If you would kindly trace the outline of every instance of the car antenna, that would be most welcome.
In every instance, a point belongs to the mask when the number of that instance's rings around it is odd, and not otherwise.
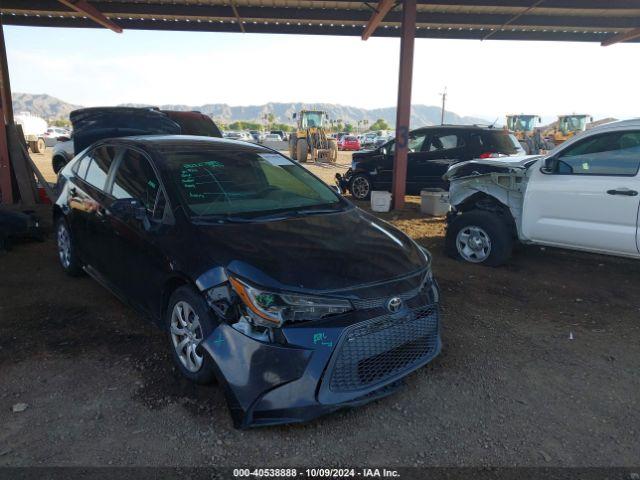
[[[496,117],[496,119],[494,121],[488,128],[493,128],[497,122],[499,118],[500,117]]]

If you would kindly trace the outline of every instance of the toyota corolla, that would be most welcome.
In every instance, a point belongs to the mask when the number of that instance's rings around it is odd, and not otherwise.
[[[225,390],[236,428],[302,421],[342,408],[360,405],[392,393],[409,373],[431,361],[440,351],[438,289],[432,276],[430,254],[397,229],[352,205],[297,163],[266,147],[231,140],[167,135],[100,140],[84,150],[62,170],[59,179],[60,194],[54,209],[59,260],[71,276],[86,272],[166,331],[167,342],[180,373],[194,382],[207,383],[216,379]]]

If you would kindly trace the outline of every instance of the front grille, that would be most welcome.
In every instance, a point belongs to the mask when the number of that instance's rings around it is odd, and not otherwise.
[[[356,309],[370,309],[383,307],[385,303],[391,297],[381,297],[377,298],[352,300],[351,301]],[[422,287],[419,287],[397,295],[401,299],[404,301],[407,301],[415,297],[419,294]]]
[[[358,390],[376,385],[426,361],[435,354],[437,346],[438,322],[437,309],[434,305],[412,311],[403,319],[394,319],[389,316],[379,317],[356,325],[345,333],[335,353],[336,357],[332,368],[329,387],[332,392],[344,392]]]

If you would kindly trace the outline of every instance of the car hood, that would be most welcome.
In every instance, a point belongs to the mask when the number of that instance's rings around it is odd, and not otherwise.
[[[262,286],[285,290],[326,292],[336,290],[348,290],[361,286],[391,280],[423,269],[428,263],[417,245],[398,229],[356,208],[351,208],[345,211],[335,213],[292,218],[274,221],[236,224],[194,225],[197,252],[207,253],[213,263],[225,267],[227,271]]]
[[[96,107],[76,110],[70,113],[70,119],[73,126],[73,136],[74,152],[80,152],[95,142],[103,139],[136,135],[173,134],[181,134],[180,126],[164,114],[154,109],[148,108],[122,107]]]
[[[454,164],[448,169],[443,178],[450,181],[455,179],[488,174],[493,173],[507,173],[516,169],[526,169],[538,159],[543,157],[537,155],[514,155],[495,158],[483,159],[476,159]]]

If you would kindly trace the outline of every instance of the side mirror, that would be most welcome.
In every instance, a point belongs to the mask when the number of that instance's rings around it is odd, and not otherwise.
[[[380,151],[382,155],[387,155],[388,152],[386,147],[382,147],[381,146]]]
[[[544,162],[542,168],[543,173],[555,173],[557,170],[559,161],[557,157],[553,156],[552,157],[548,157],[544,159]]]
[[[109,208],[113,215],[124,220],[133,219],[140,221],[144,221],[147,217],[146,209],[142,203],[138,200],[129,198],[127,199],[118,199],[113,202]]]

